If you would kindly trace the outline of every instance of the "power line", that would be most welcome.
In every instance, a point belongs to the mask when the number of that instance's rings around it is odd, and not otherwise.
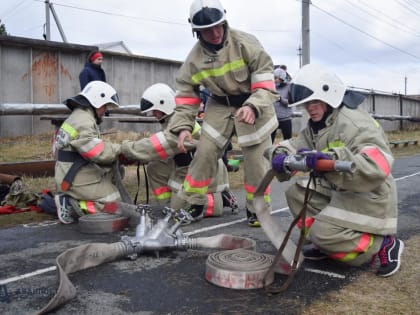
[[[415,10],[420,10],[420,4],[418,2],[411,0],[405,0],[406,3],[411,5]]]
[[[18,8],[20,6],[26,1],[28,0],[23,0],[17,4],[13,6],[8,9],[6,9],[4,14],[2,14],[3,20],[8,18],[10,15],[14,14],[14,13]]]
[[[63,4],[60,4],[55,2],[54,5],[57,6],[65,7],[74,9],[79,10],[97,13],[113,16],[127,18],[136,20],[149,21],[147,22],[161,23],[175,25],[180,25],[184,26],[188,24],[184,23],[170,21],[166,21],[157,19],[155,19],[133,16],[128,15],[109,12],[91,9],[83,8],[75,6]]]
[[[314,33],[318,36],[322,38],[328,42],[332,45],[333,45],[344,51],[345,53],[349,55],[354,56],[362,60],[364,60],[371,64],[374,64],[383,70],[383,66],[379,65],[378,63],[373,60],[362,55],[356,54],[352,52],[349,51],[349,49],[344,47],[340,45],[336,42],[335,41],[331,41],[329,38],[324,36],[317,32],[313,31],[311,32]],[[391,70],[386,70],[393,73],[394,74],[400,74],[399,72]]]
[[[311,1],[311,5],[320,11],[335,19],[348,26],[358,31],[375,40],[406,55],[410,56],[416,59],[420,60],[420,57],[411,53],[401,49],[378,38],[372,35],[353,25],[336,16],[321,8],[312,3]]]
[[[80,7],[62,4],[56,3],[54,3],[54,5],[59,6],[70,8],[78,10],[87,11],[96,13],[105,14],[110,16],[114,16],[119,17],[132,19],[158,23],[177,25],[184,26],[189,26],[189,24],[187,23],[176,22],[165,20],[153,19],[141,17],[127,15],[110,12],[84,8]],[[265,29],[250,29],[250,31],[261,32],[273,33],[277,33],[292,32],[292,30],[285,30]]]
[[[363,4],[363,7],[360,5],[355,4],[348,0],[344,0],[361,11],[370,16],[373,17],[380,22],[381,22],[389,26],[393,29],[397,28],[405,33],[410,32],[412,35],[420,37],[420,33],[404,24],[401,24],[401,21],[388,16],[382,12],[371,6],[370,6],[366,3]],[[366,10],[364,7],[368,7],[371,11],[375,11],[378,13],[374,14]],[[362,1],[358,0],[358,3]]]
[[[415,9],[411,9],[413,8],[409,6],[411,5],[407,5],[398,0],[395,0],[395,1],[407,10],[415,15],[419,16],[420,18],[420,14],[418,12],[417,13]]]

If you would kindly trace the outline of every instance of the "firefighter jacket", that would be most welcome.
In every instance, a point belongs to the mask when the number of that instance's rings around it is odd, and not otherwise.
[[[232,134],[231,119],[236,109],[246,104],[250,104],[256,113],[255,125],[246,124],[235,120],[235,126],[239,146],[249,146],[261,143],[276,129],[278,125],[273,106],[274,101],[279,99],[274,85],[273,66],[272,60],[255,37],[249,34],[237,30],[231,29],[227,26],[225,30],[226,36],[223,47],[215,52],[207,48],[200,40],[195,45],[180,69],[179,74],[176,80],[177,87],[175,116],[170,121],[169,130],[175,134],[185,129],[192,130],[194,125],[194,119],[199,109],[200,101],[199,88],[201,84],[210,91],[211,95],[206,106],[206,113],[203,124],[202,133],[214,141],[219,148],[224,148]],[[213,112],[212,107],[219,107]]]
[[[135,160],[145,164],[154,161],[161,160],[168,161],[167,172],[171,172],[168,184],[172,191],[178,192],[181,188],[187,172],[188,167],[191,162],[193,157],[192,153],[195,149],[201,133],[201,126],[196,122],[192,133],[193,139],[193,143],[185,143],[188,153],[180,153],[177,147],[177,137],[172,133],[167,130],[167,123],[162,124],[163,130],[149,137],[136,141],[123,141],[121,149],[123,155],[129,160]],[[212,192],[219,192],[224,190],[229,187],[227,175],[223,162],[220,160],[214,188],[212,187]],[[175,162],[168,162],[172,159]],[[173,118],[173,115],[167,119]]]
[[[148,138],[144,138],[137,141],[123,141],[121,148],[121,153],[129,160],[133,160],[138,161],[143,164],[146,164],[151,161],[160,160],[165,160],[177,156],[180,152],[177,147],[177,136],[176,136],[167,130],[167,122],[162,125],[163,130],[154,134]],[[193,143],[184,143],[188,151],[192,151],[196,148],[197,142],[200,136],[200,126],[196,121],[192,132],[193,136]],[[167,118],[169,122],[173,115]],[[183,159],[180,155],[178,159]]]
[[[353,162],[355,166],[353,173],[331,172],[324,173],[322,178],[318,178],[316,190],[330,197],[330,204],[314,217],[315,219],[324,221],[351,229],[363,232],[382,235],[395,234],[397,229],[397,196],[395,182],[391,174],[391,168],[394,160],[387,142],[387,138],[381,126],[362,108],[352,109],[343,106],[334,110],[326,120],[326,127],[322,129],[315,136],[309,125],[295,138],[280,143],[278,149],[288,151],[292,151],[305,148],[326,152],[333,152],[333,159]],[[281,174],[279,179],[287,179],[288,175]]]
[[[101,201],[101,202],[114,201],[120,199],[120,195],[116,187],[112,181],[112,173],[111,166],[118,158],[120,151],[120,145],[103,141],[100,137],[100,131],[92,108],[76,108],[64,122],[58,131],[55,141],[54,146],[57,157],[55,168],[55,181],[59,192],[62,192],[78,200]],[[69,182],[67,180],[71,172],[74,178]],[[73,165],[77,164],[75,175]]]

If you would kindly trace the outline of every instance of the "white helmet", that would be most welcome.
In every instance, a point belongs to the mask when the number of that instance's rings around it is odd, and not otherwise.
[[[95,108],[99,108],[105,105],[115,107],[119,107],[119,101],[118,96],[116,90],[112,86],[105,82],[101,81],[90,81],[85,87],[79,94],[75,96],[64,101],[64,104],[72,110],[79,106],[86,107],[91,106]]]
[[[119,107],[119,101],[118,96],[116,90],[112,86],[105,82],[101,81],[90,81],[85,87],[78,95],[85,97],[94,108],[99,108],[105,105],[112,105],[112,107]]]
[[[219,0],[194,0],[190,8],[190,15],[189,22],[191,25],[193,30],[198,30],[211,27],[219,24],[226,21],[226,12]]]
[[[285,70],[284,72],[284,70],[280,68],[276,68],[274,71],[274,77],[277,78],[281,79],[283,82],[287,82],[287,74]]]
[[[337,109],[341,104],[346,90],[346,87],[336,74],[320,66],[312,64],[307,64],[300,69],[293,80],[290,88],[290,92],[292,103],[288,106],[294,106],[302,104],[312,100],[320,100]]]
[[[156,83],[147,88],[144,92],[141,99],[141,110],[143,113],[148,112],[153,110],[157,110],[162,112],[167,115],[171,115],[174,111],[176,105],[175,102],[175,91],[166,84],[162,83]]]

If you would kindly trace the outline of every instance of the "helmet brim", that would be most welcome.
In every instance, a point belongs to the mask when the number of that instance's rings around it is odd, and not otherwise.
[[[90,102],[83,96],[81,95],[77,95],[75,96],[70,98],[64,101],[63,104],[64,104],[71,110],[73,110],[78,107],[91,107],[91,106]]]
[[[292,83],[289,91],[291,103],[290,102],[289,107],[294,107],[299,105],[303,105],[310,101],[319,100],[325,103],[334,108],[338,108],[343,101],[345,90],[344,88],[331,86],[331,88],[334,88],[334,93],[329,93],[328,96],[324,95],[320,95],[320,93],[312,90],[305,86]],[[325,90],[326,93],[329,90]]]
[[[113,109],[121,107],[120,106],[118,103],[114,102],[109,102],[105,104],[109,109]]]

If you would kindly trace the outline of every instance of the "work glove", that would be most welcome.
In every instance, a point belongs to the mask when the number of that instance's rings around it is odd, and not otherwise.
[[[308,149],[304,148],[298,150],[298,154],[301,153],[299,154],[305,153],[305,157],[306,165],[309,169],[315,170],[316,166],[318,160],[330,160],[332,159],[330,155],[323,153],[319,151],[312,151]]]
[[[272,169],[277,172],[282,173],[286,172],[285,171],[284,166],[284,162],[287,156],[287,154],[285,153],[280,153],[282,154],[275,155],[272,159]]]

